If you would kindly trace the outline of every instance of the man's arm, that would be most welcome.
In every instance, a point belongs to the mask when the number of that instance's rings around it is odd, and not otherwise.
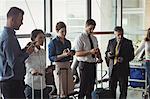
[[[97,48],[92,49],[87,51],[82,50],[80,51],[76,51],[76,54],[75,55],[79,57],[91,55],[93,54],[93,56],[96,52]]]
[[[129,62],[134,59],[134,49],[132,43],[132,41],[128,41],[127,45],[128,43],[127,47],[126,45],[127,49],[125,47],[124,49],[126,52],[125,57],[124,55],[123,59],[125,62]]]
[[[131,40],[129,43],[129,55],[128,53],[129,56],[128,61],[130,61],[134,59],[134,50],[133,45]]]
[[[110,39],[107,46],[107,49],[105,53],[105,60],[108,67],[109,67],[109,64],[110,58],[108,54],[109,52],[110,54]]]
[[[16,62],[23,63],[25,60],[25,58],[26,60],[29,55],[28,53],[22,51],[20,47],[19,43],[18,43],[14,41],[10,41],[12,40],[8,39],[4,41],[3,44],[4,52],[8,62],[8,65],[13,68],[14,64],[18,63]]]

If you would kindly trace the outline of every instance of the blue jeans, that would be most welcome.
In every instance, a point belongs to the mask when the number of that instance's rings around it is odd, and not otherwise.
[[[95,91],[93,91],[92,94],[92,99],[97,99],[97,95]]]
[[[145,63],[144,61],[144,65],[146,68],[148,80],[148,85],[150,85],[150,61],[146,61]],[[150,86],[149,88],[149,94],[150,92]]]

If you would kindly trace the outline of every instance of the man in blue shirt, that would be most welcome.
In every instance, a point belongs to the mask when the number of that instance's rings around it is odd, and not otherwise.
[[[27,49],[23,51],[20,46],[16,36],[15,34],[15,30],[19,30],[20,27],[23,23],[23,19],[24,11],[19,8],[15,7],[11,7],[7,14],[7,23],[3,31],[0,36],[0,79],[1,91],[3,95],[4,99],[23,99],[25,98],[24,93],[24,88],[25,86],[24,81],[25,69],[24,62],[29,55],[30,54],[32,53],[33,49],[31,46],[27,48]]]

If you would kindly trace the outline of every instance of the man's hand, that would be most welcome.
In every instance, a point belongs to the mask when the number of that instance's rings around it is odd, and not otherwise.
[[[29,55],[34,51],[35,45],[37,41],[34,41],[30,43],[30,45],[25,46],[27,47],[26,51]]]
[[[97,61],[96,59],[96,63],[102,63],[104,61],[102,59],[98,59]]]
[[[95,55],[97,51],[97,48],[94,48],[90,50],[90,54]]]
[[[117,60],[118,63],[122,63],[123,61],[123,57],[118,57]]]
[[[42,76],[43,74],[38,71],[39,70],[33,69],[31,72],[32,75],[37,75],[35,76],[40,75]]]
[[[33,46],[29,46],[26,50],[26,53],[30,54],[29,55],[34,51],[34,47]]]
[[[114,58],[115,55],[111,52],[108,52],[107,55],[109,58]]]

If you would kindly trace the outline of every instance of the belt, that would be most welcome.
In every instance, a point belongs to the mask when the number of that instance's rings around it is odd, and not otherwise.
[[[91,64],[96,64],[96,62],[91,62],[79,61],[81,62]]]
[[[146,62],[150,62],[150,60],[143,60]]]

